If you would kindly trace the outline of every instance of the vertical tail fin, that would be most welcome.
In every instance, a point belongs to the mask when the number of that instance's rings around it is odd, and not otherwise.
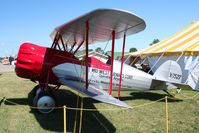
[[[166,82],[177,83],[182,83],[182,71],[180,66],[177,62],[170,60],[169,60],[165,62],[155,71],[154,75],[157,80],[168,81]]]
[[[176,87],[177,88],[186,89],[190,90],[194,88],[192,88],[187,84],[182,83],[182,70],[180,66],[177,62],[171,60],[167,60],[169,61],[164,62],[156,71],[154,74],[155,80],[161,81],[165,82],[165,85],[163,89],[172,89]]]

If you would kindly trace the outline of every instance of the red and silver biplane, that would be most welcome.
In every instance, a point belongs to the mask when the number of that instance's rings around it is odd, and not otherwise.
[[[181,83],[182,73],[180,66],[175,61],[168,61],[158,68],[154,75],[149,74],[123,63],[124,57],[124,52],[126,36],[139,32],[145,29],[145,24],[144,20],[132,13],[127,11],[111,9],[99,9],[88,13],[80,17],[58,27],[50,34],[53,41],[51,48],[44,47],[29,43],[23,43],[20,47],[16,64],[16,74],[20,77],[29,79],[33,81],[38,81],[39,85],[34,99],[33,104],[38,107],[50,107],[47,109],[39,109],[40,112],[45,113],[51,112],[56,104],[54,99],[50,93],[53,93],[52,89],[57,90],[61,85],[65,85],[90,97],[99,101],[123,107],[129,107],[128,105],[118,99],[112,97],[112,89],[118,90],[118,96],[120,96],[120,90],[149,90],[160,89],[165,90],[176,87],[187,86]],[[94,57],[88,57],[88,45],[100,42],[110,41],[108,40],[112,39],[112,56],[111,60],[104,62]],[[115,40],[120,38],[123,38],[122,58],[121,62],[114,60],[114,48]],[[85,47],[86,56],[83,60],[79,60],[75,55],[81,47]],[[50,84],[56,87],[49,87]]]

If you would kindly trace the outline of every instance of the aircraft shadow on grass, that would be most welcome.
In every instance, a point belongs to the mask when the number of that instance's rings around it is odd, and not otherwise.
[[[98,111],[83,111],[82,126],[82,132],[87,132],[85,133],[94,132],[116,132],[116,129],[111,122],[107,119]],[[64,127],[63,124],[63,109],[61,108],[62,109],[57,109],[53,112],[49,114],[42,114],[38,113],[35,109],[31,109],[30,113],[33,113],[36,119],[39,123],[42,128],[46,130],[58,132],[63,132]],[[55,92],[56,100],[58,104],[57,107],[65,105],[69,107],[76,107],[77,99],[77,95],[70,91],[61,89]],[[74,128],[75,119],[75,115],[76,111],[72,110],[67,110],[66,114],[67,122],[66,121],[67,127],[67,132],[73,132]],[[28,98],[8,98],[6,99],[10,101],[22,105],[31,105],[31,100],[33,92],[31,91],[29,94]],[[90,98],[83,98],[84,108],[96,109],[93,103],[99,102]],[[80,115],[80,111],[78,111],[77,114],[76,132],[79,132]],[[5,103],[3,104],[10,105],[14,105],[5,101]],[[81,100],[79,100],[79,108],[81,104]]]
[[[82,126],[82,132],[114,132],[117,130],[116,129],[111,122],[104,117],[99,111],[83,111]],[[62,109],[58,109],[52,113],[46,115],[44,114],[40,114],[35,111],[35,109],[31,109],[30,113],[34,113],[36,120],[39,122],[40,126],[46,130],[54,131],[59,132],[63,132],[63,109],[61,108]],[[65,90],[61,89],[57,91],[56,90],[55,94],[58,105],[56,105],[60,107],[64,105],[65,105],[69,107],[76,107],[77,99],[77,95],[72,92],[68,90]],[[132,96],[120,97],[121,102],[122,101],[129,100],[144,99],[152,101],[155,101],[165,97],[168,94],[162,94],[150,92],[133,92],[129,94]],[[74,128],[75,116],[76,111],[72,110],[67,110],[66,114],[67,116],[67,132],[73,132]],[[16,98],[6,99],[10,101],[17,103],[21,105],[31,105],[31,100],[33,97],[33,91],[31,91],[28,96],[28,98]],[[90,98],[85,97],[87,98],[83,98],[84,104],[83,108],[85,108],[96,109],[94,105],[94,103],[98,103],[99,102],[95,100]],[[77,119],[76,131],[78,131],[79,130],[80,112],[79,110],[77,113]],[[183,100],[178,100],[168,99],[168,102],[178,102]],[[12,105],[11,103],[5,102],[6,105]],[[78,106],[80,107],[81,101],[79,100]],[[163,100],[159,101],[160,102],[165,102],[164,98]]]
[[[131,92],[130,95],[132,96],[132,100],[137,99],[143,99],[152,101],[156,101],[160,99],[167,97],[165,96],[170,97],[169,95],[165,94],[161,94],[153,92],[147,91],[141,91],[139,92]],[[182,99],[172,98],[168,98],[168,102],[179,102],[183,101]],[[157,102],[165,102],[165,99],[161,100]],[[125,100],[125,97],[124,98]]]

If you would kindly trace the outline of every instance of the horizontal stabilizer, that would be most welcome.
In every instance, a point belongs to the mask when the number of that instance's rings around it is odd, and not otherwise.
[[[191,86],[190,86],[187,84],[182,83],[178,83],[174,82],[161,80],[157,79],[153,79],[153,84],[151,88],[152,90],[156,90],[162,88],[162,90],[168,90],[173,89],[180,88],[184,90],[191,90],[192,89]]]
[[[173,84],[179,88],[183,89],[184,90],[192,90],[192,87],[190,85],[181,83],[171,83]]]
[[[112,104],[118,106],[126,108],[130,108],[130,106],[123,102],[113,97],[106,92],[102,90],[97,88],[93,85],[89,85],[88,89],[85,88],[85,84],[77,81],[67,80],[63,78],[59,79],[59,82],[67,86],[84,94],[98,101],[100,101],[106,103]]]

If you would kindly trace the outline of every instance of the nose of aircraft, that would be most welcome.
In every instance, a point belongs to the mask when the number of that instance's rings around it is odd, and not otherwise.
[[[15,69],[16,73],[19,77],[26,78],[37,78],[41,74],[44,61],[44,56],[46,52],[46,48],[44,47],[29,43],[24,43],[20,46],[19,50],[16,65]]]

